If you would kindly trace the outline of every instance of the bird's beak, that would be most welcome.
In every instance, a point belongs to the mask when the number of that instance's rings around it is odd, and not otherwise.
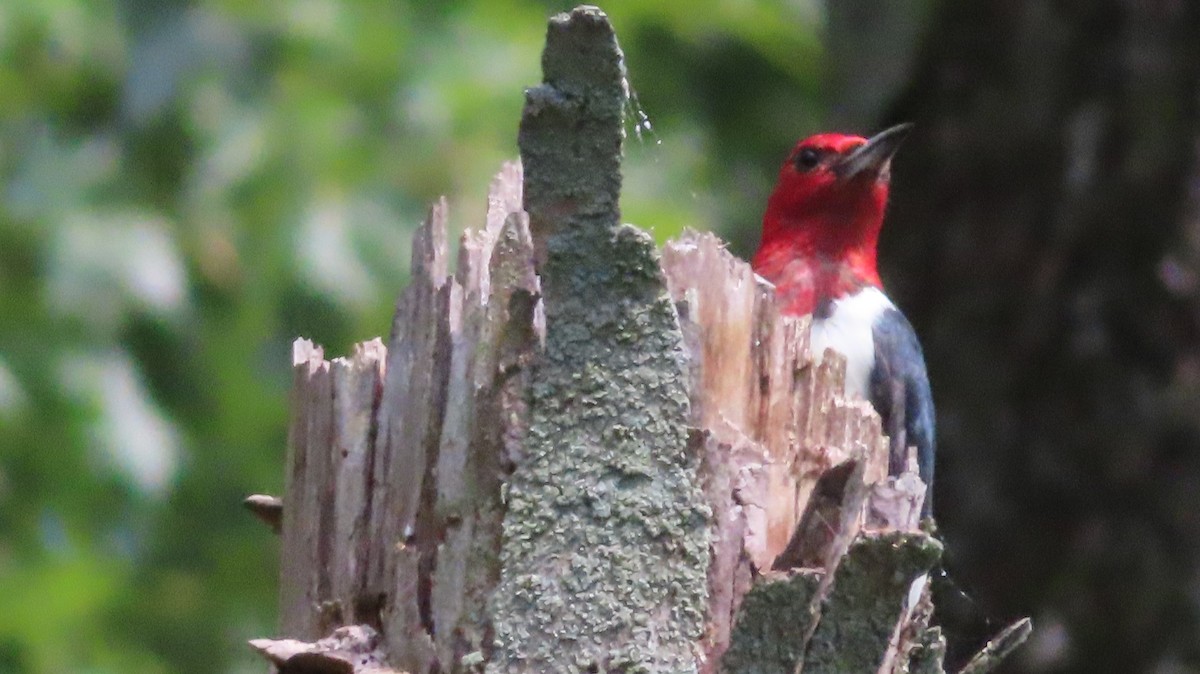
[[[887,173],[891,160],[910,131],[913,125],[909,123],[904,123],[889,128],[875,135],[835,164],[832,169],[841,180],[850,180],[860,176],[878,177]]]

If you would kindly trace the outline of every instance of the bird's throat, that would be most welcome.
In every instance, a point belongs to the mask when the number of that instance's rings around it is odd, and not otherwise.
[[[774,284],[781,311],[790,315],[806,315],[815,313],[834,300],[851,295],[867,287],[879,287],[881,283],[876,268],[875,246],[845,249],[834,253],[802,248],[797,249],[795,239],[776,242],[768,242],[761,247],[752,262],[755,272]]]

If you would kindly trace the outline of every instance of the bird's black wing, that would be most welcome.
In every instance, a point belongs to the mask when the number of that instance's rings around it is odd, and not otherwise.
[[[899,310],[889,309],[881,314],[873,326],[875,361],[870,378],[869,399],[882,418],[884,429],[890,440],[889,474],[896,475],[904,471],[909,446],[916,446],[919,466],[919,475],[928,487],[922,515],[926,517],[931,514],[935,447],[935,415],[933,401],[922,349],[911,325]]]

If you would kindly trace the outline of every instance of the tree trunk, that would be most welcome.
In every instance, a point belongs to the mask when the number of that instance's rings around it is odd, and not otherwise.
[[[1048,639],[1011,671],[1071,672],[1167,670],[1200,666],[1200,603],[1179,588],[1194,587],[1200,552],[1194,489],[1200,477],[1199,369],[1200,299],[1197,211],[1200,195],[1200,2],[1107,0],[1044,2],[1037,0],[974,0],[939,2],[909,88],[887,120],[917,123],[893,167],[893,199],[882,243],[883,275],[923,338],[939,411],[939,523],[947,538],[951,569],[989,615],[1035,611],[1049,619]]]
[[[913,472],[887,477],[887,441],[869,404],[841,396],[844,362],[831,353],[814,363],[807,350],[807,320],[780,317],[770,287],[708,235],[688,234],[659,253],[647,233],[619,222],[620,162],[627,91],[621,54],[606,16],[591,7],[552,19],[543,60],[545,83],[529,90],[520,132],[521,165],[506,166],[491,188],[486,225],[462,237],[456,274],[448,275],[444,202],[437,205],[415,236],[411,284],[401,296],[387,347],[375,340],[332,362],[306,340],[296,342],[294,399],[282,520],[281,631],[287,638],[252,642],[283,671],[530,672],[859,672],[940,671],[941,638],[929,625],[925,575],[939,560],[941,545],[916,527],[925,488]]]

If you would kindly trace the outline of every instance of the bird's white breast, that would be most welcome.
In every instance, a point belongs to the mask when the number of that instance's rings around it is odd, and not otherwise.
[[[832,307],[828,317],[821,319],[814,319],[811,330],[811,352],[819,359],[827,348],[842,354],[847,360],[845,392],[866,398],[875,357],[873,327],[880,314],[895,307],[882,291],[874,287],[866,287],[854,294],[832,301]]]

